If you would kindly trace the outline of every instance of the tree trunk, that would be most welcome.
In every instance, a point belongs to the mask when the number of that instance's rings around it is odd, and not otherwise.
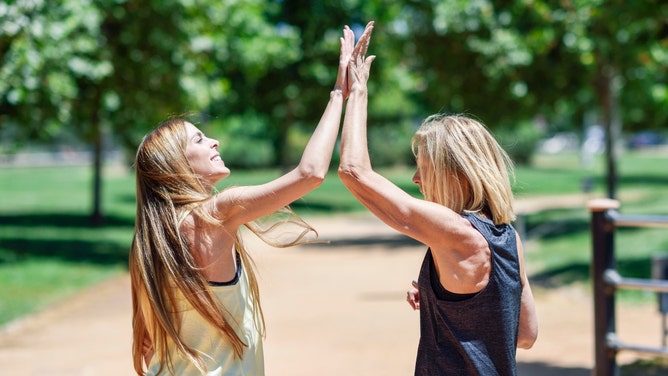
[[[281,170],[285,171],[290,168],[291,164],[289,152],[288,138],[289,130],[295,120],[293,108],[293,100],[289,99],[287,103],[287,109],[285,118],[278,126],[278,130],[274,142],[275,161]]]
[[[614,85],[615,73],[615,69],[608,65],[604,65],[600,68],[596,86],[596,91],[601,112],[601,121],[605,131],[605,143],[607,196],[608,198],[615,199],[616,195],[617,176],[616,161],[616,153],[615,142],[618,135],[616,123],[614,120],[615,116],[616,96]]]
[[[102,224],[104,219],[103,217],[101,204],[102,192],[101,181],[102,183],[102,170],[103,150],[102,133],[100,129],[99,119],[90,119],[94,122],[90,123],[93,128],[93,195],[91,222],[94,226],[98,226]]]

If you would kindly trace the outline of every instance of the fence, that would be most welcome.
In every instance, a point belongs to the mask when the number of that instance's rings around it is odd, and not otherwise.
[[[593,253],[591,272],[592,276],[594,304],[595,365],[592,376],[616,376],[620,374],[616,361],[616,356],[619,351],[624,350],[668,356],[668,349],[664,343],[662,347],[651,347],[624,343],[616,336],[615,313],[615,294],[618,289],[629,289],[651,291],[659,293],[668,293],[668,281],[662,281],[650,279],[626,278],[620,275],[616,270],[614,243],[615,229],[623,227],[668,227],[668,216],[638,216],[622,215],[617,212],[619,201],[608,199],[597,199],[589,202],[587,206],[591,214],[591,226]],[[666,334],[665,321],[664,315],[664,339]]]

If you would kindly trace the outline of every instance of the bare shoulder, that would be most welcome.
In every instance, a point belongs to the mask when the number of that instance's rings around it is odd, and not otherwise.
[[[424,216],[419,225],[423,230],[425,239],[425,243],[433,249],[445,249],[452,251],[467,253],[471,250],[483,247],[487,247],[487,242],[483,235],[475,228],[471,222],[464,217],[441,205],[431,203],[427,205],[423,205],[423,210]]]
[[[491,267],[491,251],[488,243],[482,234],[465,218],[459,216],[459,219],[453,219],[449,233],[452,238],[446,241],[438,242],[436,246],[430,246],[439,276],[440,281],[444,288],[454,293],[474,293],[483,289],[487,284]],[[440,235],[447,238],[447,235]]]
[[[207,280],[221,282],[232,280],[236,273],[235,253],[236,235],[236,228],[229,228],[223,223],[209,223],[198,218],[190,212],[184,219],[181,224],[181,230],[183,235],[187,240],[189,245],[189,249],[197,265],[201,270]]]
[[[212,217],[224,222],[230,223],[235,216],[249,205],[243,202],[242,192],[249,187],[233,186],[216,193],[208,200],[202,204],[202,209],[206,211]]]

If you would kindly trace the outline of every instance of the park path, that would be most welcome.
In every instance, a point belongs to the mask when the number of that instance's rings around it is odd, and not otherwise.
[[[258,267],[268,331],[265,346],[267,376],[411,375],[418,337],[418,313],[411,310],[404,299],[406,288],[417,275],[425,248],[398,234],[367,213],[353,215],[307,218],[319,230],[321,239],[331,242],[278,250],[262,244],[251,236],[247,241]],[[116,376],[133,375],[129,350],[131,342],[129,276],[123,274],[84,291],[50,308],[0,329],[0,375],[17,375]],[[593,365],[592,306],[589,292],[579,287],[544,289],[534,287],[540,326],[539,340],[532,350],[519,350],[518,356],[520,375],[561,376],[589,376]],[[660,344],[660,317],[654,305],[622,307],[618,310],[618,332],[625,341],[655,346]],[[622,353],[618,358],[621,363],[635,360],[634,355]]]

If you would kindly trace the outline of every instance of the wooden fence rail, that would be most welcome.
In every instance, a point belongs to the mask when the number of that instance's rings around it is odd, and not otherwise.
[[[591,214],[591,228],[593,257],[591,267],[591,274],[593,286],[594,310],[595,362],[593,376],[619,376],[619,369],[616,363],[616,355],[621,350],[649,353],[668,357],[668,350],[664,339],[663,347],[652,347],[625,343],[616,336],[615,313],[615,292],[620,289],[631,289],[651,291],[659,293],[668,293],[668,281],[649,279],[626,278],[617,273],[614,246],[614,238],[616,229],[622,227],[668,227],[668,216],[637,216],[623,215],[617,212],[620,205],[618,201],[609,199],[595,199],[586,204]],[[664,329],[663,334],[665,339],[666,331],[664,315]]]

